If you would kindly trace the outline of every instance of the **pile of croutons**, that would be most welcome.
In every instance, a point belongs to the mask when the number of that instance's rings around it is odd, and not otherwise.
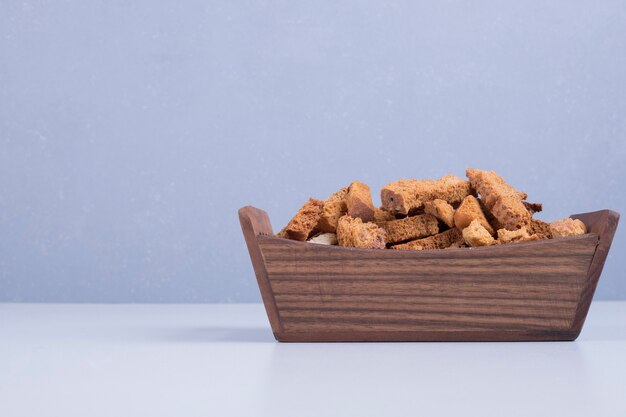
[[[568,218],[550,223],[535,219],[533,215],[542,210],[542,204],[526,202],[527,194],[517,190],[492,171],[468,169],[466,173],[468,181],[451,174],[436,180],[401,180],[387,184],[381,191],[381,208],[376,208],[373,204],[369,186],[357,181],[331,195],[325,200],[309,199],[287,225],[278,233],[277,237],[314,243],[373,249],[424,250],[486,246],[586,234],[586,227],[580,220]]]

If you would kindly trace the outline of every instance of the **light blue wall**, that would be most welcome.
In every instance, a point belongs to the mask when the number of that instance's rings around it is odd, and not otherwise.
[[[237,208],[250,204],[266,209],[278,230],[309,195],[323,198],[355,178],[370,184],[376,193],[384,183],[403,177],[435,178],[451,171],[461,176],[467,166],[496,170],[546,208],[541,218],[552,220],[579,212],[610,208],[626,213],[626,5],[620,1],[589,2],[553,1],[508,2],[276,1],[95,1],[31,2],[5,0],[0,3],[0,301],[154,302],[260,301],[237,218]],[[619,230],[598,289],[598,299],[626,299],[626,234]]]

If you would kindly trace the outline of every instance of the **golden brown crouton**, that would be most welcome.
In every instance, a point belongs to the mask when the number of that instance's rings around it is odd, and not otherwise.
[[[470,225],[472,221],[477,220],[491,235],[495,234],[493,229],[487,220],[476,197],[470,195],[465,197],[461,204],[457,209],[454,215],[454,223],[456,227],[462,230]]]
[[[503,227],[509,230],[515,230],[523,226],[529,226],[531,215],[529,211],[522,202],[528,195],[518,191],[507,183],[493,171],[484,171],[469,168],[466,172],[472,186],[480,195],[482,200],[487,208],[493,215],[501,223]]]
[[[444,223],[449,227],[454,227],[454,218],[455,210],[450,204],[443,200],[439,199],[434,200],[425,202],[424,205],[424,212],[431,215],[435,217]]]
[[[385,249],[385,231],[373,223],[363,223],[360,218],[355,218],[345,215],[339,219],[337,230],[337,238],[340,246],[360,248]]]
[[[383,209],[394,213],[407,214],[413,210],[418,209],[422,206],[424,202],[436,199],[441,199],[446,201],[451,204],[459,202],[470,193],[470,188],[469,183],[454,175],[447,175],[437,180],[417,180],[411,179],[405,180],[401,180],[387,184],[381,191],[381,198]]]
[[[586,226],[581,220],[577,219],[566,218],[562,220],[550,223],[550,227],[553,237],[562,237],[578,235],[586,233]]]
[[[347,213],[350,217],[359,218],[365,222],[371,222],[374,218],[375,207],[372,202],[370,187],[366,184],[356,181],[350,184],[346,198],[347,209]]]
[[[498,198],[502,196],[509,195],[517,197],[520,201],[527,199],[527,194],[519,191],[507,183],[495,171],[477,170],[479,169],[468,168],[466,171],[466,175],[470,181],[471,187],[477,191],[488,208],[491,208]]]
[[[498,199],[491,209],[492,214],[497,218],[504,227],[509,230],[515,230],[518,228],[525,226],[529,226],[531,217],[529,211],[524,206],[520,200],[513,196],[507,196]]]
[[[318,223],[322,212],[323,202],[314,198],[310,198],[300,209],[294,217],[290,221],[276,236],[278,237],[301,241],[305,241]]]
[[[528,229],[529,234],[533,235],[537,235],[541,239],[548,239],[552,238],[552,233],[550,228],[550,224],[537,219],[531,218],[530,225]]]
[[[388,221],[396,220],[395,216],[391,213],[385,210],[378,208],[376,208],[374,212],[374,217],[373,221],[376,223],[380,223]]]
[[[344,187],[327,198],[324,202],[321,216],[317,225],[317,229],[321,232],[328,233],[335,233],[337,224],[339,218],[347,213],[346,197],[348,192],[348,188]]]
[[[470,224],[470,225],[463,229],[462,234],[465,241],[469,246],[486,246],[494,244],[494,239],[485,227],[483,227],[479,220],[475,218]]]
[[[479,198],[478,200],[483,213],[489,224],[494,231],[503,228],[502,224],[501,224],[487,208],[484,203]]]
[[[458,242],[462,237],[461,233],[456,227],[435,235],[420,239],[418,239],[402,244],[391,246],[391,249],[402,250],[421,250],[440,249],[444,249]]]
[[[386,243],[395,243],[433,235],[439,232],[438,221],[433,215],[425,214],[386,222],[379,223],[379,226],[385,230],[386,234]]]
[[[497,234],[499,243],[508,243],[521,241],[540,240],[539,236],[535,234],[530,234],[525,226],[514,231],[510,231],[506,229],[498,229]]]

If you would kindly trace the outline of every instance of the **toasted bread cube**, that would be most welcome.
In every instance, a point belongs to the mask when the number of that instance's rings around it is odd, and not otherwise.
[[[353,218],[359,218],[364,222],[371,222],[374,218],[375,208],[372,202],[370,187],[366,184],[356,181],[350,184],[346,198],[347,210],[348,215]]]
[[[396,220],[396,217],[391,213],[385,210],[380,208],[376,208],[374,212],[374,217],[373,222],[377,223],[382,223],[388,221]]]
[[[276,236],[278,237],[301,241],[305,241],[311,233],[317,224],[321,215],[323,205],[322,201],[312,198],[310,198],[299,210],[295,216],[290,221]]]
[[[556,222],[550,223],[550,227],[553,237],[562,237],[580,235],[586,233],[586,226],[581,220],[577,219],[566,218]]]
[[[320,232],[329,233],[336,233],[337,223],[339,218],[347,213],[346,197],[348,193],[348,188],[344,187],[334,193],[324,201],[322,213],[318,223],[317,228]]]
[[[443,249],[447,248],[453,245],[460,245],[459,241],[463,239],[461,232],[456,228],[452,228],[436,235],[420,239],[418,239],[405,243],[391,246],[391,249],[402,250],[420,250]]]
[[[482,226],[479,220],[475,219],[470,224],[470,225],[463,229],[462,234],[465,241],[468,245],[473,247],[480,246],[488,246],[494,244],[495,240],[486,228]]]
[[[379,223],[380,227],[386,231],[386,243],[396,243],[423,237],[433,235],[439,232],[438,220],[433,216],[428,214],[424,214],[386,222]]]
[[[469,182],[453,175],[447,175],[437,180],[419,180],[409,179],[401,180],[387,184],[381,191],[381,199],[383,208],[388,211],[401,214],[408,214],[413,210],[421,208],[426,201],[431,201],[435,199],[441,199],[451,204],[457,203],[470,193],[470,187]]]
[[[552,238],[552,234],[550,224],[537,219],[531,218],[530,225],[528,229],[529,234],[533,235],[537,235],[541,239],[548,239]]]
[[[457,209],[454,215],[454,222],[456,227],[462,230],[469,226],[475,219],[492,235],[494,234],[494,230],[489,223],[476,197],[470,195],[465,198]]]
[[[346,214],[339,219],[337,230],[337,238],[340,246],[360,248],[385,249],[385,231],[373,223],[363,223],[360,218],[353,218]]]
[[[424,212],[431,215],[435,217],[441,221],[449,227],[454,227],[454,219],[455,209],[449,203],[444,200],[439,199],[435,199],[424,203]]]
[[[497,233],[499,243],[507,243],[523,241],[540,240],[539,236],[535,234],[531,235],[528,231],[526,227],[523,227],[512,232],[504,228],[498,230]]]
[[[499,222],[502,226],[508,230],[514,230],[530,225],[531,213],[521,200],[527,199],[527,194],[518,191],[507,183],[493,171],[485,171],[470,168],[465,172],[472,186],[480,195],[482,200],[487,208]]]

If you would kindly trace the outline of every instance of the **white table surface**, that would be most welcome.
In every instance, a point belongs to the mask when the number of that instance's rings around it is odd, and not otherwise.
[[[467,416],[626,416],[626,302],[594,302],[581,337],[575,342],[515,343],[383,343],[361,344],[282,344],[274,341],[262,305],[172,305],[0,304],[0,416],[279,416]]]

